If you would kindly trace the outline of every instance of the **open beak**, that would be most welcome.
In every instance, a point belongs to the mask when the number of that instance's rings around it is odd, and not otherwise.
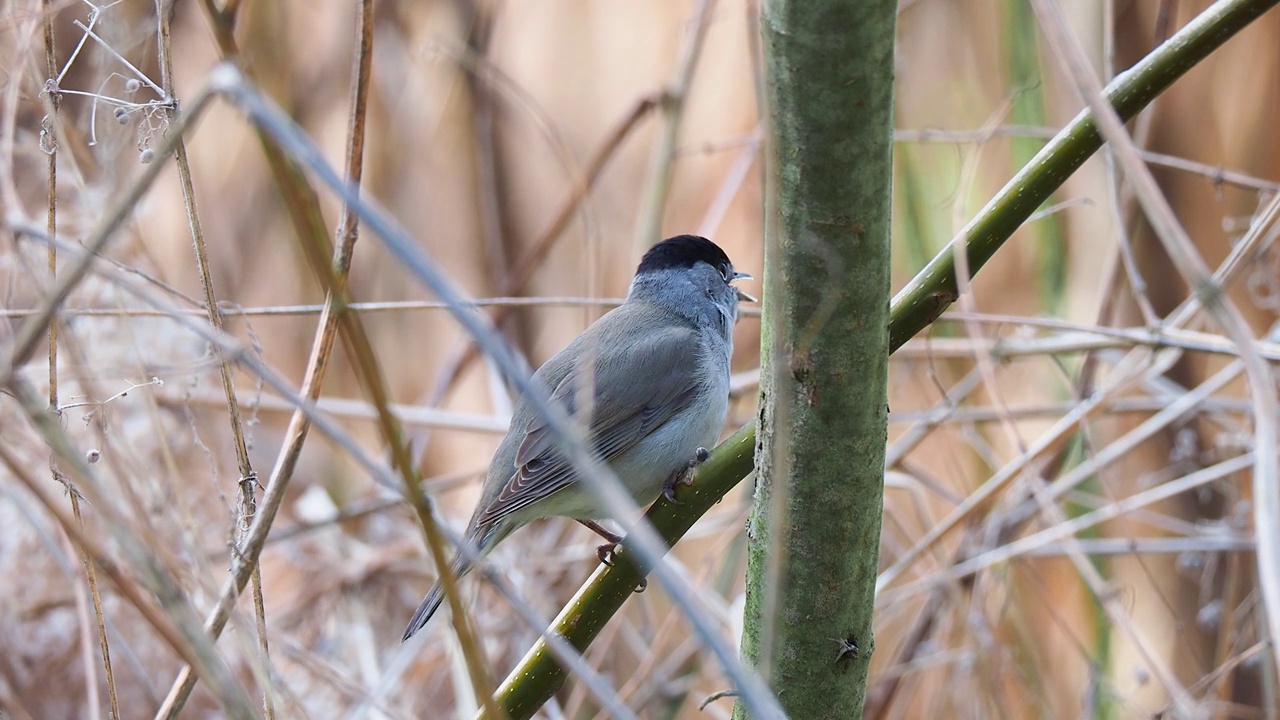
[[[735,288],[739,300],[749,302],[757,302],[756,298],[746,293],[740,289]],[[753,276],[747,273],[735,271],[734,275],[730,280],[730,282],[745,279],[753,279]]]

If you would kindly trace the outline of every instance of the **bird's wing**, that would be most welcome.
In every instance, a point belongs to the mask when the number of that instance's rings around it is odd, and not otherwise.
[[[566,410],[571,417],[590,411],[588,443],[600,460],[606,463],[623,453],[692,402],[701,388],[698,367],[699,341],[695,330],[687,327],[673,327],[643,336],[621,337],[597,343],[595,362],[583,362],[571,369],[551,394],[551,400]],[[480,525],[495,522],[561,490],[577,480],[571,463],[557,448],[545,419],[539,416],[532,421],[518,447],[511,478],[496,497],[474,521]],[[625,380],[607,389],[596,386],[595,378],[604,373]],[[589,395],[594,399],[589,407],[580,401]]]

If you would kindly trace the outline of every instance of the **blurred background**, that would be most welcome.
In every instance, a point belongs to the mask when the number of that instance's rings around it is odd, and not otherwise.
[[[1250,475],[1238,461],[1253,445],[1244,380],[1217,326],[1199,313],[1158,354],[1135,332],[1099,335],[1095,328],[1153,328],[1190,296],[1134,202],[1101,155],[1088,163],[976,278],[972,296],[895,356],[890,373],[891,427],[882,556],[887,567],[977,488],[1043,438],[1053,439],[996,498],[909,565],[880,595],[868,717],[1145,717],[1188,695],[1211,717],[1275,717],[1277,688],[1257,586]],[[645,247],[662,235],[704,233],[758,279],[763,268],[764,118],[756,2],[538,2],[378,2],[363,191],[393,214],[469,296],[543,299],[500,311],[504,334],[535,368],[621,297]],[[179,179],[170,162],[106,250],[112,264],[165,299],[161,314],[93,274],[63,304],[59,384],[63,426],[83,453],[95,452],[102,485],[203,615],[211,609],[229,563],[239,473],[215,357],[208,343],[170,316],[200,310],[202,297]],[[470,717],[475,700],[450,626],[437,619],[418,655],[398,654],[402,629],[435,575],[413,512],[322,435],[313,431],[263,556],[262,577],[274,683],[281,717]],[[899,289],[1082,106],[1024,0],[901,0],[898,32],[894,282]],[[0,2],[0,187],[7,219],[44,225],[48,133],[58,135],[58,232],[79,241],[119,202],[168,126],[151,89],[123,61],[160,83],[155,6],[139,0],[52,3],[61,88],[93,95],[67,95],[42,136],[45,59],[39,2]],[[1280,187],[1280,15],[1272,11],[1179,81],[1130,127],[1203,260],[1216,269]],[[434,497],[454,528],[462,529],[513,400],[490,365],[469,355],[461,329],[370,235],[357,243],[350,285],[357,301],[406,303],[364,310],[362,316]],[[252,130],[236,108],[218,101],[187,137],[197,208],[227,329],[267,365],[300,384],[324,293],[306,263]],[[0,708],[19,718],[106,717],[106,691],[83,571],[76,549],[30,493],[0,468]],[[356,13],[350,2],[243,2],[234,38],[252,77],[340,167],[346,144]],[[657,585],[633,598],[586,655],[642,718],[729,717],[732,698],[699,704],[729,684]],[[1128,67],[1209,5],[1201,0],[1074,0],[1061,4],[1103,80]],[[751,477],[697,525],[672,554],[736,646]],[[595,566],[596,537],[571,521],[545,521],[496,550],[491,561],[549,618]],[[102,583],[122,715],[149,717],[166,694],[181,661],[136,609]],[[48,288],[44,246],[8,229],[0,239],[0,346],[9,354],[16,330]],[[463,585],[495,680],[503,678],[536,636],[492,589],[473,577]],[[254,468],[266,479],[282,444],[290,404],[242,368],[235,375]],[[198,93],[219,55],[200,3],[178,3],[172,15],[173,81],[180,102]],[[1228,294],[1262,336],[1280,308],[1272,228],[1249,256]],[[375,458],[387,454],[340,344],[322,394],[347,434]],[[736,327],[735,397],[725,434],[754,419],[759,313],[748,313]],[[0,441],[36,476],[49,483],[50,450],[10,395],[0,395]],[[247,688],[256,641],[247,600],[218,645]],[[598,705],[572,680],[542,717],[597,718]],[[1118,503],[1199,471],[1207,480],[1121,515]],[[1051,512],[1036,509],[1031,490],[1075,472],[1080,479]],[[1212,377],[1197,403],[1134,434],[1142,423]],[[183,717],[219,717],[216,701],[199,685]],[[22,376],[47,395],[49,370],[40,350]],[[86,531],[115,551],[95,506],[84,506]],[[1082,422],[1054,429],[1084,399],[1101,400]],[[1103,512],[1075,534],[1060,531],[1065,519]],[[335,228],[340,203],[322,191],[327,223]],[[1123,362],[1138,362],[1132,379],[1112,383]]]

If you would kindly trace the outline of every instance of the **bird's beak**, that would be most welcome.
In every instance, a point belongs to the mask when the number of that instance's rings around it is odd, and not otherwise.
[[[757,302],[756,298],[746,293],[740,289],[735,288],[739,300],[749,302]],[[735,271],[734,275],[730,280],[730,282],[745,279],[753,279],[753,276],[747,273]]]

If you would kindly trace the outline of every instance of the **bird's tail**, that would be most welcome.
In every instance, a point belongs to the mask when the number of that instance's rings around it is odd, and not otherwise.
[[[407,641],[416,633],[424,627],[443,601],[444,596],[442,584],[438,580],[430,589],[413,615],[402,637],[402,643]],[[460,579],[470,570],[471,564],[460,554],[456,552],[450,564],[454,577]]]
[[[444,600],[444,592],[441,584],[438,580],[426,595],[412,617],[402,638],[402,643],[408,640],[425,626]],[[467,536],[466,541],[476,555],[485,556],[507,533],[501,531],[500,527],[490,526],[485,528],[478,528]],[[460,551],[456,551],[449,564],[454,577],[459,580],[469,573],[474,564]]]

